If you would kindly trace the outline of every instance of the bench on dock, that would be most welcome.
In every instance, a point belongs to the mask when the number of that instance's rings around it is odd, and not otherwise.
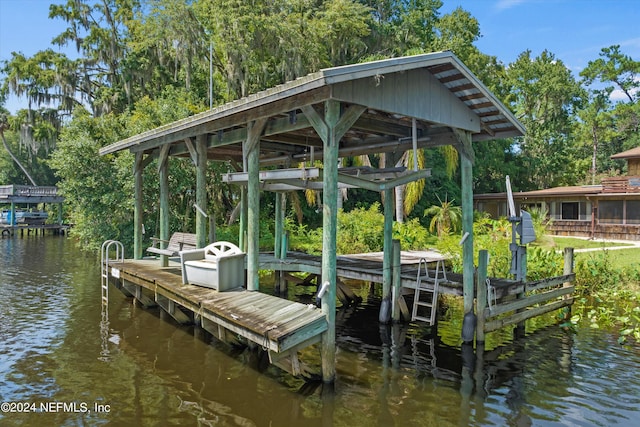
[[[179,232],[174,232],[169,241],[153,237],[151,238],[152,242],[152,246],[146,249],[148,252],[160,255],[173,256],[178,256],[179,252],[183,250],[194,249],[197,247],[197,241],[196,234]],[[160,247],[162,242],[167,243],[167,247],[163,249]]]
[[[179,251],[183,284],[190,284],[202,286],[214,289],[220,292],[244,286],[245,254],[234,244],[224,241],[219,241],[200,249]]]

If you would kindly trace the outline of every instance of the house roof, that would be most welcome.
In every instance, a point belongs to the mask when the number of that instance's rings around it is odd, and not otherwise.
[[[640,147],[638,147],[619,153],[615,154],[611,156],[611,159],[625,159],[636,158],[640,158]]]
[[[583,186],[565,186],[546,189],[523,192],[514,192],[513,197],[518,200],[537,199],[548,197],[593,196],[602,194],[603,189],[603,185],[585,185]],[[507,196],[505,192],[500,193],[490,193],[473,195],[475,200],[506,200]]]
[[[101,155],[127,150],[150,154],[164,145],[170,144],[169,156],[189,156],[189,146],[197,136],[207,135],[207,156],[210,160],[242,160],[242,141],[246,139],[247,124],[259,119],[268,119],[260,144],[261,164],[284,164],[308,159],[310,151],[315,151],[315,158],[322,158],[322,142],[304,111],[310,106],[320,112],[326,100],[338,100],[344,112],[353,106],[364,107],[364,111],[340,141],[339,156],[345,156],[411,149],[412,122],[415,118],[419,147],[456,144],[455,129],[470,131],[473,141],[521,136],[526,131],[514,116],[468,69],[452,52],[439,52],[428,54],[389,59],[326,69],[215,108],[108,145],[100,150]]]
[[[603,191],[603,185],[583,185],[581,186],[564,186],[532,191],[514,193],[514,197],[520,199],[535,198],[553,196],[572,196],[581,195],[579,196],[596,195]]]

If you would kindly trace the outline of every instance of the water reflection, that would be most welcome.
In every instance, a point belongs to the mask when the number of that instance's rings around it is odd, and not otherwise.
[[[92,412],[24,413],[0,413],[0,425],[82,425],[137,426],[175,425],[272,426],[348,426],[575,425],[630,425],[640,414],[640,379],[637,371],[640,355],[637,348],[619,346],[614,336],[604,331],[579,326],[575,334],[550,325],[518,341],[505,340],[504,344],[483,352],[459,345],[459,314],[444,315],[436,334],[418,325],[380,325],[378,319],[379,296],[364,285],[353,289],[364,299],[361,305],[341,309],[337,314],[337,380],[334,388],[297,379],[268,364],[263,351],[218,343],[199,328],[180,326],[157,310],[143,310],[112,288],[107,314],[101,311],[99,266],[94,256],[78,252],[65,237],[39,237],[0,239],[0,401],[30,401],[87,402]],[[290,297],[306,301],[312,299],[314,288],[290,287]],[[304,352],[303,361],[319,365],[318,349]],[[94,412],[94,403],[110,411]]]

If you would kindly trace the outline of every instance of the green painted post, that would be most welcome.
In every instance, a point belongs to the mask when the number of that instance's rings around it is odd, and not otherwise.
[[[394,322],[399,322],[401,319],[401,314],[400,307],[398,302],[401,295],[401,248],[400,241],[396,239],[392,240],[393,252],[393,277],[392,306],[392,318]]]
[[[11,206],[10,210],[11,218],[10,224],[13,228],[16,224],[16,207],[15,202],[11,202]]]
[[[321,352],[322,358],[322,371],[323,381],[327,383],[334,382],[336,373],[335,364],[335,329],[337,276],[336,259],[338,180],[339,141],[346,131],[351,127],[364,111],[365,107],[357,106],[350,106],[341,117],[340,112],[340,101],[327,100],[323,119],[312,106],[305,106],[301,108],[305,116],[310,122],[323,142],[323,245],[321,274],[322,280],[321,287],[328,286],[322,298],[322,310],[326,317],[328,329],[322,336]]]
[[[139,152],[135,154],[134,175],[134,259],[141,259],[143,255],[143,250],[142,246],[143,238],[142,232],[143,228],[143,169],[142,165],[143,161],[143,153]]]
[[[207,135],[198,135],[196,139],[197,165],[196,163],[196,205],[201,209],[206,212],[207,208],[206,174],[207,164]],[[206,246],[208,241],[207,228],[208,219],[196,208],[196,241],[197,248],[202,248]]]
[[[247,203],[247,190],[243,185],[240,190],[240,213],[239,236],[239,247],[243,252],[247,252],[247,243],[246,239],[247,231],[247,212],[248,208]]]
[[[339,138],[336,138],[336,132],[335,128],[340,118],[340,102],[330,100],[325,102],[325,123],[327,127],[327,138],[323,142],[323,152],[324,156],[323,167],[323,243],[322,266],[322,286],[328,282],[329,286],[322,300],[322,310],[328,321],[328,330],[323,334],[321,351],[322,355],[322,373],[324,382],[334,382],[336,373],[335,362],[335,353],[336,349],[335,338],[336,297],[337,281],[337,258],[336,254],[337,244],[337,211],[338,185],[338,158]]]
[[[384,324],[390,321],[392,309],[391,293],[392,275],[392,259],[393,255],[392,240],[392,233],[394,209],[394,205],[393,190],[388,189],[384,191],[384,218],[383,241],[383,281],[382,298],[379,316],[379,321]]]
[[[478,260],[477,287],[476,306],[477,318],[476,341],[477,346],[485,342],[485,332],[484,330],[485,320],[484,312],[487,305],[487,289],[486,282],[489,256],[488,251],[483,249],[479,251]]]
[[[247,140],[245,146],[245,153],[248,172],[247,201],[248,205],[247,220],[247,290],[254,291],[259,290],[259,225],[260,193],[259,170],[260,136],[266,123],[266,119],[261,119],[247,124]]]
[[[159,164],[160,198],[160,210],[159,214],[160,230],[160,239],[164,240],[161,245],[161,249],[165,249],[170,236],[169,223],[169,192],[168,169],[168,150],[169,146],[166,145],[161,148],[161,152],[158,160]],[[168,257],[165,255],[160,255],[161,267],[168,267]]]
[[[275,227],[274,250],[274,254],[275,258],[281,258],[282,250],[281,251],[282,243],[282,237],[284,226],[283,222],[282,203],[283,194],[281,192],[277,192],[275,196]]]
[[[457,131],[457,135],[463,147],[459,149],[461,161],[462,232],[464,237],[462,242],[463,256],[463,296],[464,316],[462,330],[463,341],[468,342],[473,340],[476,320],[474,313],[474,270],[473,237],[473,182],[472,177],[473,149],[471,145],[471,134],[468,132]]]
[[[259,199],[259,143],[258,141],[248,154],[248,186],[247,197],[248,201],[247,230],[247,252],[248,256],[247,260],[248,264],[247,271],[247,290],[257,291],[259,289],[257,256],[259,251],[259,208],[260,204]]]

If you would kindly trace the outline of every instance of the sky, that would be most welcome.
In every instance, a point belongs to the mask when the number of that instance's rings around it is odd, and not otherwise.
[[[622,52],[636,60],[640,60],[640,0],[443,0],[444,5],[440,10],[442,15],[460,7],[468,11],[479,21],[482,37],[475,43],[483,53],[495,56],[506,65],[515,61],[520,54],[530,49],[534,58],[547,49],[577,75],[591,61],[597,59],[601,49],[613,45],[620,45]],[[0,0],[0,61],[10,59],[13,51],[21,52],[28,56],[50,47],[59,50],[56,46],[51,46],[51,40],[65,29],[65,23],[58,19],[54,20],[48,19],[49,4],[62,4],[66,0]],[[26,106],[26,101],[11,97],[4,106],[12,113]],[[62,48],[63,53],[73,54],[73,48]]]

